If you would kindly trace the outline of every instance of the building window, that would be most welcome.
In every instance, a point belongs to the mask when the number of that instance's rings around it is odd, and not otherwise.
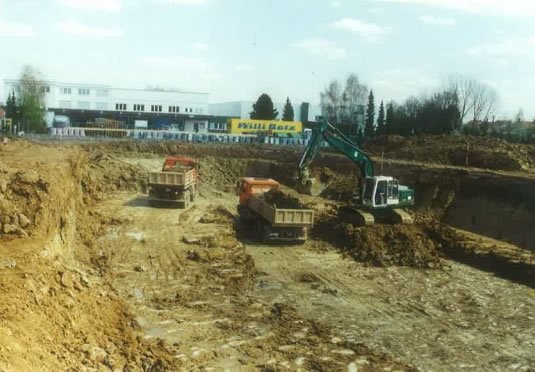
[[[63,88],[62,92],[64,93],[62,94],[69,95],[71,94],[71,88]]]
[[[81,109],[90,109],[90,102],[84,101],[79,101],[78,104],[78,108]]]
[[[179,113],[180,109],[179,106],[169,106],[169,111],[167,112],[172,113]]]
[[[143,111],[141,112],[145,111],[145,109],[144,105],[140,104],[134,104],[133,106],[133,110],[136,111]]]
[[[90,94],[90,90],[85,88],[82,88],[78,89],[78,94],[81,95],[88,95]]]
[[[226,129],[226,123],[216,122],[210,122],[209,125],[209,130],[218,131],[225,131]]]
[[[127,109],[127,104],[121,103],[116,103],[115,108],[117,110],[122,111],[126,111]]]
[[[96,91],[96,95],[99,97],[107,97],[108,95],[108,91],[106,90],[100,89]]]
[[[151,105],[151,112],[162,112],[162,105]]]
[[[46,93],[50,93],[50,86],[45,86],[45,91]]]

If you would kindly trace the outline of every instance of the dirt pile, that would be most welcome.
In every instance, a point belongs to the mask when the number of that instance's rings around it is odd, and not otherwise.
[[[413,137],[404,138],[400,136],[393,136],[379,137],[365,147],[377,157],[384,153],[385,158],[412,160],[422,162],[430,162],[444,164],[475,167],[498,170],[525,171],[535,172],[535,150],[532,145],[514,144],[496,138],[484,137],[434,135],[421,135]]]
[[[143,341],[130,310],[108,284],[108,279],[94,262],[100,262],[101,256],[88,249],[84,243],[96,240],[93,233],[102,229],[92,226],[125,222],[111,219],[94,220],[87,212],[87,205],[83,202],[81,180],[86,158],[79,150],[71,147],[54,148],[14,142],[2,150],[2,186],[0,212],[3,222],[9,221],[8,226],[18,226],[27,233],[17,235],[7,234],[0,245],[0,312],[2,316],[0,327],[0,370],[61,370],[78,368],[97,369],[127,369],[132,370],[177,369],[179,365],[172,352],[164,345]],[[93,178],[91,172],[86,170],[86,183],[99,182],[99,177]],[[83,256],[88,260],[79,260]]]
[[[340,228],[341,234],[345,238],[346,252],[353,257],[356,261],[365,262],[377,266],[406,266],[435,268],[441,266],[440,254],[435,243],[427,235],[423,229],[417,226],[405,225],[399,225],[395,226],[387,225],[381,225],[362,227],[355,227],[347,224]]]
[[[277,208],[288,209],[304,209],[305,207],[298,199],[287,194],[280,190],[276,189],[272,189],[262,195],[262,198],[269,204]]]
[[[380,224],[358,227],[339,218],[338,214],[333,210],[318,214],[315,225],[312,230],[312,235],[319,239],[326,240],[357,261],[374,266],[405,266],[425,268],[434,268],[441,267],[442,263],[437,245],[433,240],[429,238],[424,229],[418,225],[384,225]]]
[[[48,191],[50,184],[34,170],[29,170],[25,171],[19,171],[9,177],[7,174],[0,175],[0,239],[9,239],[17,237],[27,237],[32,231],[36,221],[42,216],[43,208],[43,202],[47,197]]]
[[[469,264],[483,270],[491,272],[498,276],[524,284],[535,289],[535,254],[531,251],[520,248],[514,245],[490,238],[485,238],[462,230],[458,230],[432,219],[426,225],[424,229],[427,235],[436,242],[443,254],[455,260]]]
[[[85,167],[83,169],[81,183],[86,201],[93,200],[101,200],[106,197],[112,192],[120,190],[142,190],[146,187],[147,181],[147,171],[141,167],[139,167],[126,163],[115,157],[99,151],[94,152],[89,152]]]

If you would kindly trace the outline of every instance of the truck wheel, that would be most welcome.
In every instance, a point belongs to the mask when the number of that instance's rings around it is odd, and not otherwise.
[[[262,221],[258,220],[256,220],[254,226],[254,231],[256,239],[259,242],[264,242],[263,229],[263,225]]]
[[[268,243],[271,239],[270,235],[271,231],[271,228],[266,224],[263,225],[262,234],[262,242],[264,243]]]

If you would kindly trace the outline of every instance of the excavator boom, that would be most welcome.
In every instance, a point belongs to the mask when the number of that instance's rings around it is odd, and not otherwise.
[[[356,164],[359,168],[361,172],[361,179],[369,178],[374,176],[374,170],[370,157],[355,144],[345,135],[332,125],[326,121],[319,121],[318,126],[313,129],[311,138],[307,146],[299,164],[299,169],[300,187],[302,192],[313,195],[317,195],[325,189],[326,185],[318,185],[317,180],[310,176],[309,167],[321,146],[324,141],[339,151]]]
[[[319,184],[316,179],[310,175],[309,167],[324,141],[344,155],[358,166],[361,172],[360,199],[359,206],[353,210],[359,217],[360,224],[371,224],[378,217],[383,220],[382,216],[388,216],[389,221],[405,223],[413,222],[409,214],[399,209],[414,204],[414,191],[408,187],[400,185],[395,178],[387,176],[376,176],[370,156],[363,151],[338,129],[326,121],[322,120],[312,129],[312,135],[299,164],[299,191],[312,195],[316,195],[322,192],[326,185]]]

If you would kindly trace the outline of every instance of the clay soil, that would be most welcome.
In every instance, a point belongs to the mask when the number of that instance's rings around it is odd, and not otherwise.
[[[414,210],[415,225],[355,227],[336,213],[346,202],[340,195],[352,184],[335,165],[320,159],[319,170],[337,181],[330,189],[331,194],[315,197],[299,195],[292,189],[288,165],[295,160],[292,153],[254,147],[211,147],[157,143],[123,142],[119,145],[42,145],[19,141],[0,146],[0,370],[128,370],[132,371],[195,370],[409,371],[416,370],[528,371],[535,368],[533,252],[513,244],[447,226],[442,220],[451,202],[450,191],[431,191],[430,203]],[[282,182],[284,198],[316,211],[317,223],[304,246],[267,246],[239,238],[234,185],[240,176],[270,176]],[[163,154],[195,156],[202,164],[198,200],[187,210],[149,207],[144,191],[147,171],[160,168]],[[520,277],[506,274],[521,271]]]

